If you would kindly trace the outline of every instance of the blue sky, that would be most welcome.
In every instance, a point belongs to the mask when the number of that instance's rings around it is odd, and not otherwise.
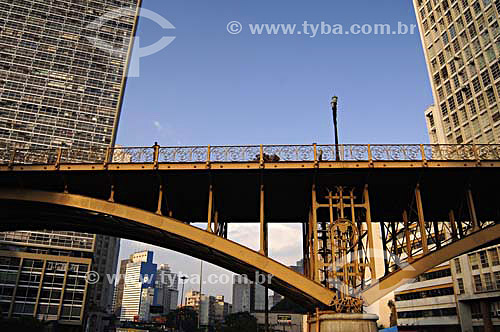
[[[309,1],[281,0],[228,1],[174,0],[144,0],[142,6],[159,14],[176,26],[175,30],[164,30],[149,19],[141,19],[138,30],[141,46],[152,44],[164,36],[176,36],[174,42],[160,52],[140,60],[140,77],[128,79],[117,140],[118,144],[133,146],[151,146],[156,140],[162,145],[300,144],[333,142],[330,98],[335,94],[339,96],[340,140],[345,143],[426,143],[428,139],[423,112],[433,102],[419,35],[319,35],[314,38],[302,35],[251,35],[247,24],[266,23],[287,23],[300,25],[305,21],[312,23],[342,24],[347,27],[353,24],[416,24],[412,2],[392,0]],[[175,269],[194,274],[198,265],[178,254],[167,251],[157,251],[158,263],[171,263]],[[290,243],[274,250],[276,258],[291,264],[297,259],[301,246],[294,230],[290,230]],[[241,21],[244,31],[237,35],[228,34],[226,26],[232,20]],[[123,241],[122,257],[143,246]],[[230,286],[214,287],[208,291],[230,296]],[[252,242],[252,235],[238,238],[242,231],[235,226],[233,233],[238,240]],[[211,271],[222,271],[214,266]]]

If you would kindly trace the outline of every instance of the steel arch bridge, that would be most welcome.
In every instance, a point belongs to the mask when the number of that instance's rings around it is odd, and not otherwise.
[[[272,275],[270,288],[296,301],[309,309],[326,308],[342,311],[360,310],[353,299],[362,298],[367,306],[425,271],[458,255],[494,243],[500,239],[500,210],[498,188],[500,184],[500,145],[344,145],[161,147],[156,144],[152,147],[126,148],[122,147],[85,151],[70,149],[19,149],[6,147],[0,150],[0,205],[3,211],[0,218],[0,231],[41,229],[74,230],[112,235],[161,246],[202,259],[251,278],[258,272]],[[301,275],[268,257],[268,223],[301,223],[305,275]],[[227,239],[228,223],[256,222],[260,224],[260,251],[254,251]],[[193,227],[191,223],[204,223],[206,228]]]

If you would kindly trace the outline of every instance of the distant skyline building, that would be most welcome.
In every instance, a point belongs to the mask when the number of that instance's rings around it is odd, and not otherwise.
[[[153,251],[143,251],[135,253],[130,256],[129,261],[126,266],[125,276],[121,310],[120,321],[149,321],[150,306],[154,304],[154,292],[157,270],[157,264],[153,263]]]
[[[233,279],[233,283],[232,300],[233,301],[232,308],[232,313],[247,312],[252,313],[258,311],[265,310],[265,287],[261,285],[255,283],[250,280],[244,276],[240,275],[234,275]]]
[[[141,0],[118,0],[88,1],[72,0],[50,1],[26,0],[18,1],[0,0],[0,148],[10,147],[43,149],[64,147],[86,150],[104,149],[114,144],[123,96],[132,38],[135,31]],[[2,235],[0,259],[9,260],[8,264],[36,264],[36,274],[57,263],[56,275],[41,273],[42,280],[31,279],[32,285],[50,283],[49,279],[73,273],[67,270],[76,266],[75,271],[96,271],[102,276],[115,273],[119,248],[119,239],[106,236],[69,232],[38,231],[34,232],[12,232]],[[98,283],[89,287],[83,285],[84,293],[72,302],[72,308],[60,310],[51,309],[56,297],[66,298],[74,295],[64,293],[69,288],[61,287],[62,293],[56,292],[49,294],[49,302],[21,296],[21,289],[14,280],[10,280],[5,299],[12,298],[15,305],[1,304],[4,312],[11,316],[35,317],[79,324],[83,323],[85,304],[94,311],[85,313],[88,318],[86,328],[93,331],[102,329],[101,316],[112,312],[113,287],[101,278]],[[125,14],[121,17],[109,19],[96,29],[92,28],[91,22],[98,22],[106,14],[115,11]],[[92,38],[98,38],[113,48],[112,52],[97,45]],[[85,161],[95,161],[95,156]],[[63,262],[65,267],[56,262]]]
[[[493,143],[500,143],[500,112],[499,108],[500,94],[500,25],[500,5],[498,1],[484,0],[470,1],[466,0],[450,1],[413,0],[433,93],[436,108],[426,110],[426,120],[431,143],[447,144],[466,143],[482,144]]]
[[[200,326],[213,326],[215,322],[215,311],[216,297],[202,294],[198,291],[191,290],[187,293],[185,297],[185,306],[191,307],[198,313]]]
[[[120,261],[119,274],[120,277],[114,289],[113,310],[113,312],[116,317],[120,317],[121,313],[123,294],[123,292],[125,284],[125,279],[124,277],[126,273],[127,264],[130,262],[130,259],[125,259]]]
[[[229,303],[225,302],[225,300],[224,296],[220,295],[216,296],[214,306],[215,307],[214,311],[214,315],[215,323],[224,321],[226,317],[230,314],[231,314],[232,309],[232,305]]]
[[[163,314],[167,314],[177,308],[178,304],[179,293],[178,288],[178,274],[171,272],[169,265],[165,264],[161,264],[157,270],[156,283],[155,287],[156,293],[155,305],[161,306],[163,309]]]

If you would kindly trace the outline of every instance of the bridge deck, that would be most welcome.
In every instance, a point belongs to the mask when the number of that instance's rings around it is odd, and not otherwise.
[[[149,164],[112,164],[105,166],[97,164],[39,165],[0,166],[0,184],[4,187],[15,187],[20,186],[40,190],[62,191],[66,182],[69,192],[104,199],[109,197],[111,183],[115,185],[115,201],[151,211],[156,209],[156,197],[160,183],[164,183],[166,204],[162,207],[166,215],[169,210],[176,219],[192,222],[206,222],[209,184],[212,180],[219,217],[229,222],[259,222],[259,193],[260,177],[263,176],[266,189],[266,221],[271,222],[303,222],[307,220],[311,199],[311,189],[314,178],[322,189],[343,186],[362,188],[369,185],[373,221],[401,220],[401,207],[410,205],[416,183],[420,183],[425,209],[425,219],[436,221],[447,220],[450,206],[459,210],[463,202],[463,192],[468,186],[472,187],[476,201],[479,220],[491,220],[500,215],[498,206],[500,178],[500,161],[478,165],[472,162],[442,161],[439,165],[411,166],[414,162],[385,162],[385,166],[373,167],[366,163],[351,165],[341,163],[320,163],[318,168],[311,163],[285,163],[267,164],[265,169],[242,164],[224,164],[219,167],[215,164],[208,168],[203,164],[159,164],[155,167]],[[327,192],[320,192],[319,196],[326,196]]]

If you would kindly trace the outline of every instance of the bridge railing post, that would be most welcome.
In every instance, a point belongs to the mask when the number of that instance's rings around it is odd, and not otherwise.
[[[106,150],[104,158],[104,163],[103,161],[104,167],[108,167],[107,166],[112,160],[113,148],[111,147],[107,147]]]
[[[315,167],[318,167],[319,164],[318,159],[317,148],[317,144],[315,143],[313,143],[313,149],[314,163]]]
[[[211,145],[208,145],[207,148],[207,156],[206,163],[207,167],[210,167],[211,161]]]
[[[426,165],[427,167],[427,158],[425,152],[425,146],[422,144],[420,144],[420,150],[422,161],[425,167]]]
[[[17,150],[18,149],[14,148],[11,153],[9,161],[8,166],[11,167],[13,166],[15,161]]]
[[[264,148],[262,144],[260,146],[260,154],[259,158],[260,166],[262,169],[264,166]]]
[[[55,162],[55,166],[57,169],[60,165],[62,157],[62,149],[60,146],[57,150],[57,156]]]
[[[373,159],[372,155],[371,144],[369,144],[368,143],[367,148],[368,159],[370,167],[373,166]]]
[[[154,151],[153,158],[154,167],[157,168],[158,168],[159,156],[159,151],[160,147],[156,141],[153,147]]]
[[[479,156],[477,145],[473,143],[472,146],[474,157],[476,161],[476,162],[479,166],[481,163],[480,154]]]

